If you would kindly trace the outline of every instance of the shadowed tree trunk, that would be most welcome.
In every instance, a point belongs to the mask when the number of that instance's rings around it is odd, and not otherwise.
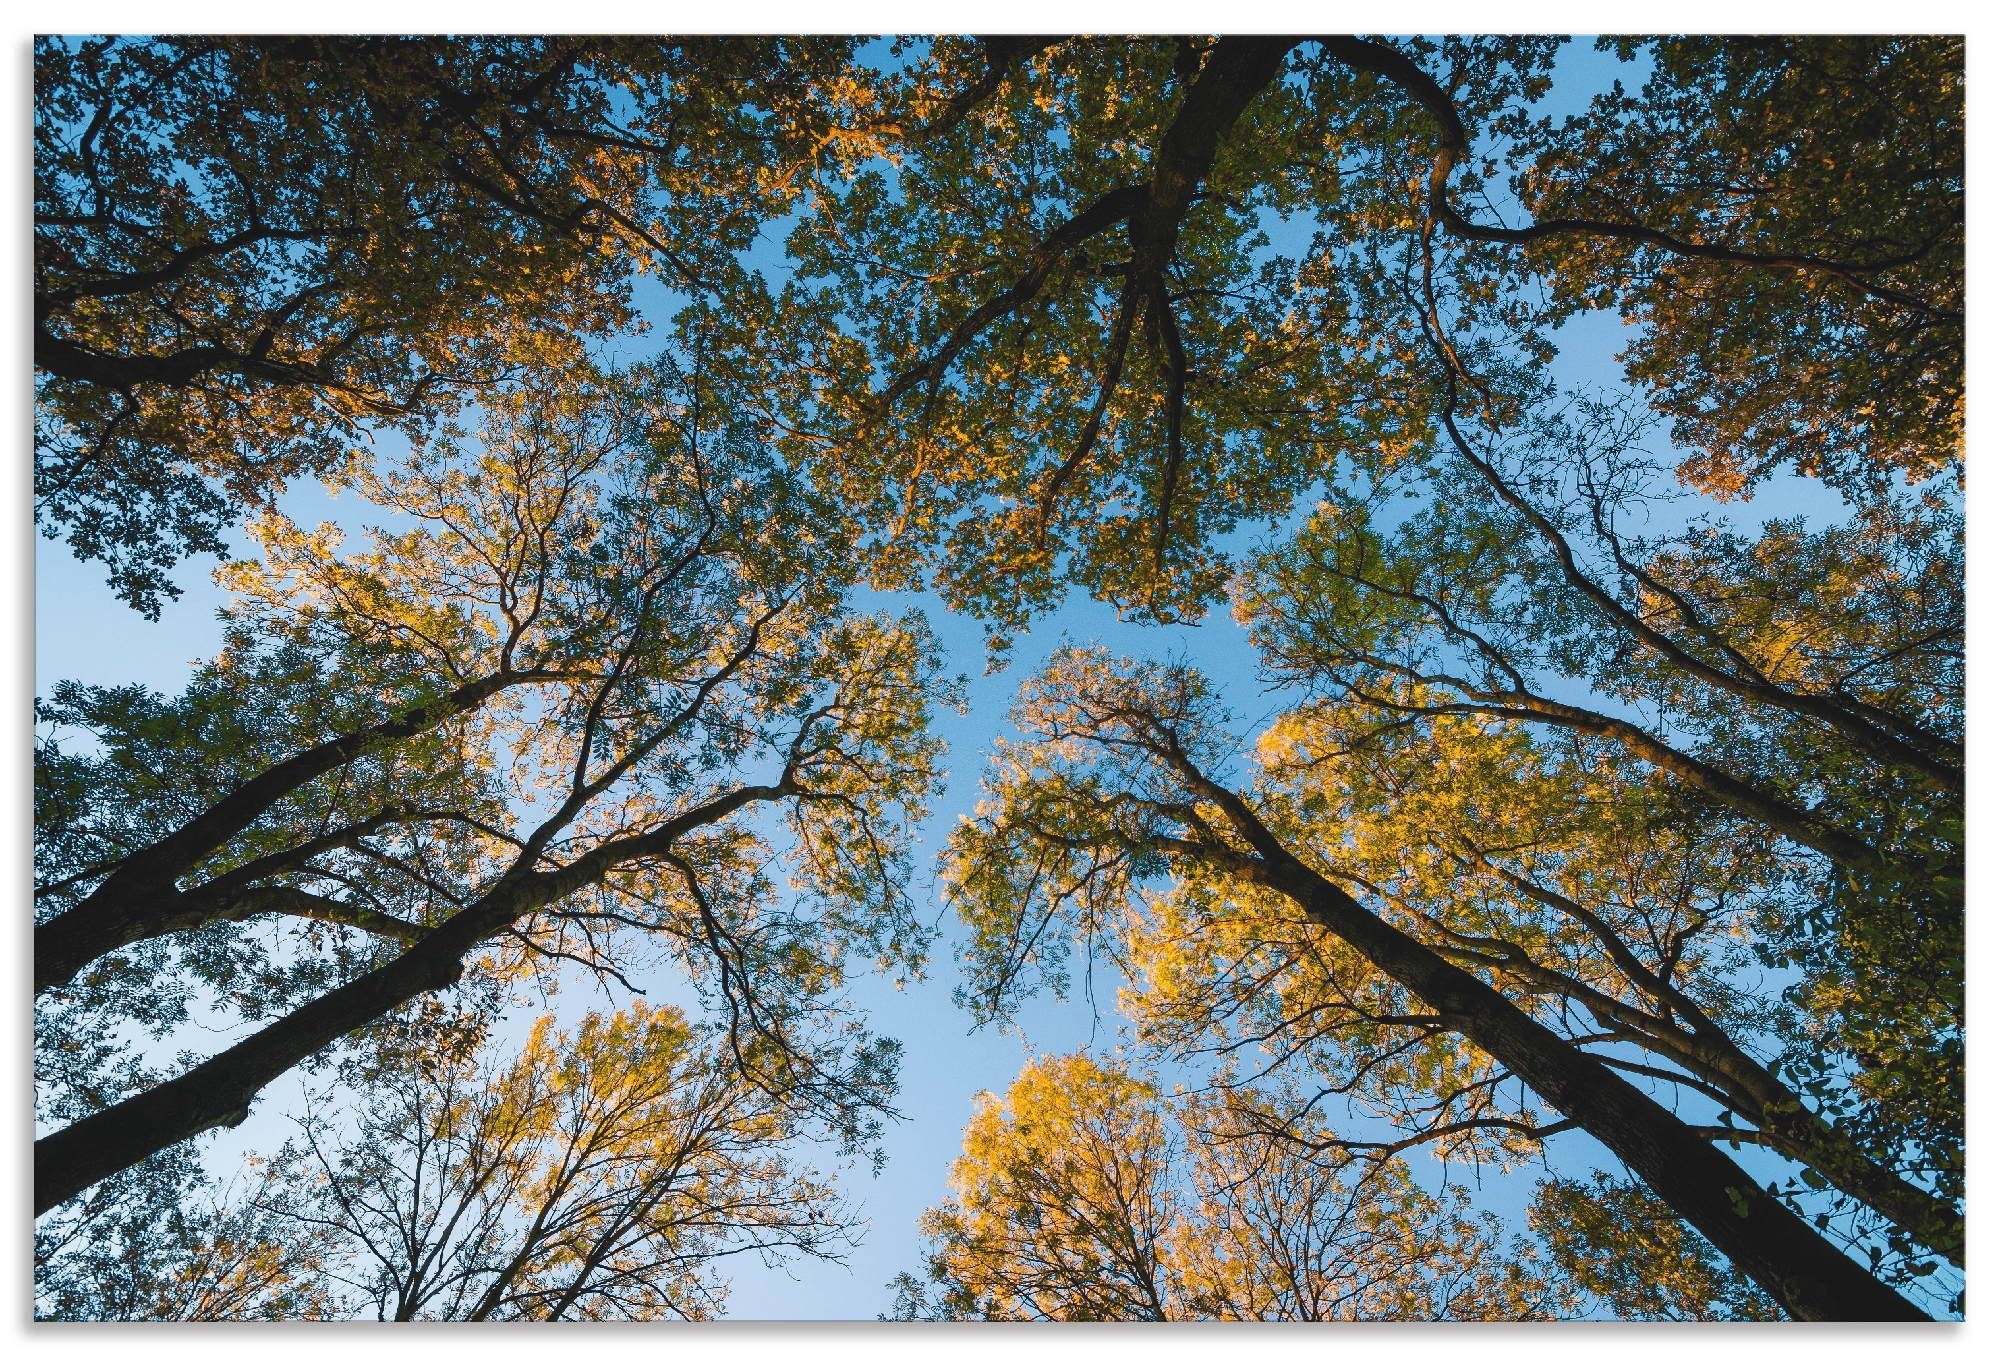
[[[510,873],[478,901],[445,921],[397,958],[318,997],[191,1070],[43,1137],[35,1145],[35,1210],[37,1215],[65,1202],[93,1184],[201,1131],[242,1123],[257,1093],[287,1070],[422,993],[450,987],[461,978],[464,959],[475,948],[536,909],[595,883],[620,864],[670,848],[676,840],[754,803],[778,799],[798,789],[790,782],[740,788],[687,812],[642,835],[608,844],[559,869]]]
[[[1453,1029],[1500,1062],[1548,1104],[1604,1144],[1671,1207],[1797,1319],[1816,1321],[1922,1321],[1928,1316],[1790,1212],[1711,1142],[1618,1074],[1538,1023],[1498,992],[1374,913],[1290,852],[1241,797],[1209,778],[1171,736],[1143,742],[1195,797],[1216,809],[1250,850],[1234,849],[1205,834],[1202,841],[1155,839],[1152,846],[1279,892],[1442,1017]]]

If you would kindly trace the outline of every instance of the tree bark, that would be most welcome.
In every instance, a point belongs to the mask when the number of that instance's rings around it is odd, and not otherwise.
[[[1861,1149],[1836,1127],[1806,1108],[1796,1094],[1765,1067],[1721,1036],[1702,1043],[1721,1046],[1710,1058],[1718,1073],[1739,1086],[1770,1147],[1821,1174],[1836,1188],[1909,1233],[1919,1243],[1938,1252],[1955,1266],[1964,1267],[1964,1223],[1962,1213],[1915,1185]]]
[[[744,786],[682,813],[646,833],[602,845],[559,869],[512,871],[476,902],[441,923],[397,958],[320,996],[189,1071],[38,1139],[35,1148],[35,1212],[39,1215],[156,1152],[209,1129],[241,1124],[258,1092],[289,1069],[425,991],[448,988],[462,976],[464,959],[473,949],[538,908],[594,884],[623,863],[661,851],[691,831],[712,824],[753,803],[779,799],[799,790],[788,775],[773,786]]]
[[[1788,1211],[1718,1148],[1630,1083],[1531,1019],[1496,991],[1369,910],[1288,851],[1238,795],[1207,779],[1184,757],[1175,757],[1176,769],[1194,790],[1219,808],[1253,853],[1200,850],[1216,865],[1279,891],[1520,1078],[1531,1090],[1610,1149],[1660,1197],[1796,1318],[1815,1321],[1924,1321],[1927,1315]]]
[[[515,671],[485,676],[363,728],[322,742],[283,759],[235,788],[185,825],[124,859],[81,903],[34,929],[35,993],[67,983],[92,961],[140,940],[192,929],[227,916],[235,896],[229,894],[197,907],[174,883],[285,797],[361,755],[374,744],[414,737],[474,708],[508,687],[543,680],[540,672]]]

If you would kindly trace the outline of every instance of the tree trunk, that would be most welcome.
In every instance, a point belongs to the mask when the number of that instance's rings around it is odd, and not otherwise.
[[[1448,1021],[1452,1027],[1495,1058],[1554,1108],[1603,1143],[1670,1206],[1796,1318],[1814,1321],[1924,1321],[1927,1315],[1821,1236],[1774,1199],[1726,1155],[1650,1097],[1527,1016],[1499,993],[1376,915],[1290,853],[1237,795],[1210,781],[1185,760],[1175,760],[1192,787],[1219,806],[1256,855],[1214,853],[1209,859],[1289,896],[1317,921]]]
[[[37,927],[34,934],[35,992],[67,983],[88,964],[133,942],[198,927],[227,915],[227,904],[201,912],[177,907],[182,895],[174,883],[288,795],[383,743],[413,737],[477,707],[507,687],[543,680],[541,673],[507,672],[480,678],[386,718],[369,727],[329,739],[279,761],[229,792],[185,825],[124,859],[82,902]]]
[[[741,786],[685,811],[645,833],[603,844],[567,865],[551,870],[518,870],[507,875],[477,901],[441,923],[397,958],[316,998],[189,1071],[38,1139],[35,1148],[35,1213],[39,1215],[156,1152],[210,1129],[242,1123],[258,1091],[289,1069],[425,991],[447,988],[461,978],[464,959],[473,949],[538,908],[594,884],[623,863],[665,850],[687,833],[712,824],[753,803],[780,799],[799,790],[789,770],[775,785]]]
[[[1652,1014],[1533,962],[1527,956],[1495,958],[1492,963],[1542,991],[1574,999],[1602,1020],[1624,1028],[1634,1043],[1673,1062],[1714,1090],[1709,1094],[1750,1120],[1766,1145],[1825,1176],[1832,1184],[1956,1265],[1963,1267],[1963,1217],[1951,1203],[1917,1186],[1860,1147],[1835,1125],[1810,1111],[1784,1081],[1742,1047],[1694,1000],[1648,969],[1600,917],[1575,901],[1481,858],[1481,865],[1517,890],[1587,926],[1624,976],[1664,1006]]]
[[[318,997],[193,1069],[43,1137],[35,1146],[35,1212],[46,1212],[107,1177],[202,1131],[243,1122],[258,1091],[289,1069],[425,991],[448,988],[461,977],[464,957],[477,945],[543,901],[538,885],[549,873],[537,873],[501,889],[442,924],[403,955]]]

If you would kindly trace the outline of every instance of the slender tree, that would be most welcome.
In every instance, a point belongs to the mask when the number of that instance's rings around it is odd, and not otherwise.
[[[902,896],[902,823],[929,791],[938,745],[924,730],[936,666],[920,626],[845,612],[837,533],[739,431],[702,432],[689,401],[613,387],[525,393],[494,408],[483,448],[448,438],[374,483],[377,502],[400,504],[421,523],[350,556],[332,534],[269,524],[270,560],[238,571],[244,648],[274,636],[330,660],[283,688],[275,725],[199,690],[186,700],[230,729],[218,751],[173,720],[111,729],[104,757],[58,762],[68,794],[43,830],[56,873],[38,946],[52,1014],[118,1011],[175,983],[173,952],[260,919],[296,917],[381,938],[339,965],[304,964],[283,1014],[222,1052],[119,1101],[114,1087],[38,1147],[38,1209],[208,1127],[239,1122],[266,1083],[421,996],[481,977],[498,981],[566,956],[615,975],[620,938],[653,936],[686,959],[729,1014],[735,1040],[789,1049],[800,1085],[819,1085],[826,1113],[859,1126],[880,1104],[872,1091],[840,1111],[845,1068],[870,1089],[887,1048],[813,1049],[814,1014],[830,1014],[850,955],[906,964],[923,943]],[[780,812],[805,910],[784,907],[763,870],[772,822],[754,817],[759,806]],[[227,652],[208,677],[222,691],[269,671]],[[188,751],[209,782],[153,797]],[[90,795],[136,763],[145,773],[123,798]],[[404,759],[432,771],[446,733],[436,784],[399,775]],[[409,826],[444,824],[442,839]]]
[[[726,1044],[690,1026],[679,1011],[637,1003],[610,1016],[590,1014],[564,1032],[544,1015],[513,1059],[403,1061],[371,1084],[351,1132],[309,1121],[304,1138],[275,1164],[266,1212],[327,1242],[307,1268],[337,1310],[395,1321],[536,1321],[718,1317],[728,1292],[716,1265],[737,1255],[835,1257],[854,1241],[854,1226],[827,1180],[795,1168],[782,1152],[804,1132],[795,1113],[734,1064]]]
[[[1241,1097],[1210,1095],[1175,1104],[1122,1065],[1077,1055],[1044,1058],[1023,1069],[1003,1096],[982,1096],[952,1171],[952,1197],[923,1217],[928,1274],[899,1278],[899,1317],[1083,1320],[1364,1320],[1517,1319],[1562,1313],[1567,1295],[1543,1274],[1532,1246],[1500,1235],[1498,1220],[1469,1211],[1462,1189],[1437,1197],[1418,1190],[1400,1165],[1317,1160],[1247,1132]]]
[[[1669,797],[1707,803],[1706,815],[1773,841],[1776,871],[1756,890],[1762,960],[1799,965],[1798,1018],[1778,1020],[1796,1087],[1816,1087],[1821,1100],[1849,1099],[1876,1157],[1900,1158],[1914,1129],[1922,1168],[1948,1197],[1958,1192],[1963,1031],[1962,550],[1957,510],[1936,495],[1875,504],[1844,523],[1814,531],[1798,518],[1771,522],[1754,538],[1710,523],[1649,541],[1616,528],[1616,515],[1648,508],[1640,482],[1597,459],[1586,438],[1534,445],[1500,484],[1540,483],[1537,497],[1479,498],[1488,476],[1458,467],[1396,481],[1421,504],[1389,532],[1372,526],[1365,499],[1326,507],[1292,542],[1264,554],[1241,603],[1274,673],[1311,695],[1338,734],[1321,751],[1350,750],[1381,767],[1474,737],[1508,740],[1509,724],[1596,759],[1635,760],[1677,788]],[[1533,796],[1517,807],[1497,797],[1486,812],[1506,820],[1532,808]],[[1948,1256],[1960,1248],[1953,1226],[1925,1231]],[[1563,511],[1550,506],[1572,475],[1583,482]],[[1471,875],[1490,874],[1463,846],[1454,849]],[[1541,902],[1579,903],[1570,891],[1544,889]],[[1581,521],[1574,541],[1557,514]],[[1537,887],[1502,881],[1525,898]]]
[[[1116,663],[1099,654],[1067,650],[1026,694],[1019,718],[1038,738],[1004,755],[987,807],[957,838],[961,906],[988,995],[998,1002],[1030,963],[1060,961],[1067,930],[1096,931],[1122,908],[1135,880],[1162,870],[1232,880],[1279,896],[1421,1005],[1420,1022],[1454,1032],[1521,1081],[1549,1107],[1603,1143],[1668,1204],[1797,1318],[1915,1319],[1922,1313],[1790,1212],[1711,1142],[1600,1059],[1585,1053],[1404,926],[1363,904],[1349,884],[1322,870],[1277,815],[1222,783],[1211,769],[1229,747],[1213,698],[1187,670]]]
[[[1655,1088],[1701,1133],[1728,1143],[1758,1145],[1789,1158],[1810,1184],[1866,1206],[1906,1252],[1963,1264],[1963,1233],[1949,1113],[1834,1095],[1788,1056],[1807,1034],[1754,951],[1787,887],[1781,847],[1683,797],[1663,796],[1656,779],[1586,745],[1536,745],[1520,728],[1464,718],[1398,726],[1370,710],[1321,706],[1280,718],[1260,743],[1270,817],[1284,815],[1286,832],[1327,873],[1451,960],[1477,974],[1570,1043]],[[1512,1076],[1277,898],[1238,890],[1226,901],[1190,882],[1119,926],[1115,954],[1137,980],[1127,997],[1148,1043],[1184,1056],[1256,1056],[1390,1121],[1386,1139],[1328,1146],[1387,1157],[1425,1147],[1455,1159],[1520,1163],[1577,1123],[1538,1117]]]

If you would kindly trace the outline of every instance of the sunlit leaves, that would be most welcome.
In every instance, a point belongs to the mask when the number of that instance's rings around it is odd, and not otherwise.
[[[1227,1093],[1169,1097],[1122,1065],[1078,1054],[1031,1062],[1002,1096],[982,1095],[951,1174],[951,1197],[922,1219],[929,1262],[927,1280],[904,1277],[901,1317],[1069,1320],[1378,1320],[1524,1318],[1562,1313],[1567,1293],[1542,1275],[1532,1247],[1497,1236],[1498,1220],[1470,1212],[1463,1192],[1424,1193],[1401,1167],[1313,1153],[1309,1138],[1325,1124],[1313,1109]],[[1296,1139],[1269,1133],[1273,1123],[1285,1124]]]
[[[1552,1262],[1583,1291],[1602,1301],[1620,1318],[1691,1321],[1741,1320],[1770,1321],[1782,1316],[1772,1304],[1643,1188],[1599,1172],[1587,1180],[1549,1178],[1538,1190],[1531,1217],[1548,1245]]]

